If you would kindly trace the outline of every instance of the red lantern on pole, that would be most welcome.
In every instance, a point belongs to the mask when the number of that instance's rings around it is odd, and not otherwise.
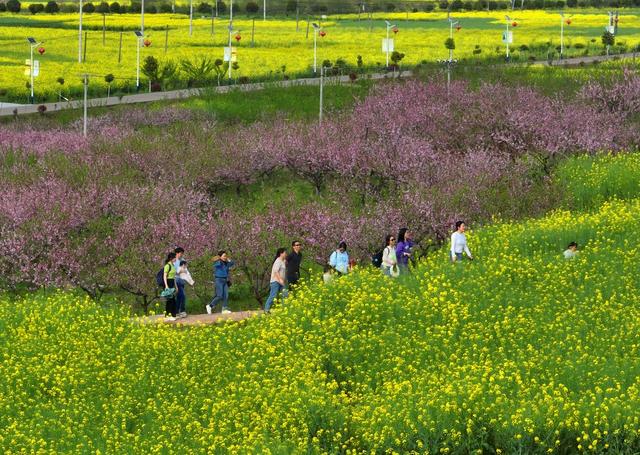
[[[147,47],[151,46],[151,41],[149,39],[145,39],[143,42],[143,44],[146,48]]]
[[[565,23],[567,24],[565,25],[571,25],[571,21],[572,23],[571,19],[566,19]]]
[[[458,31],[462,28],[461,27],[460,25],[456,25],[456,28],[455,26],[456,31]]]
[[[40,47],[37,50],[41,56],[42,55],[45,53],[45,49],[44,47]]]
[[[240,41],[242,37],[241,37],[240,33],[239,33],[235,35],[235,39],[238,43]]]
[[[512,27],[517,27],[518,23],[515,21],[512,22]]]
[[[323,30],[322,29],[319,33],[319,34],[321,37],[325,37],[326,36],[326,32]]]
[[[396,34],[399,32],[399,28],[396,26],[392,28],[393,33]]]

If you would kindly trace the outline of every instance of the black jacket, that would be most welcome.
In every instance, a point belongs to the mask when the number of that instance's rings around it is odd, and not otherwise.
[[[289,284],[295,284],[299,280],[300,276],[300,267],[302,259],[302,254],[292,252],[287,255],[286,274],[286,279]]]

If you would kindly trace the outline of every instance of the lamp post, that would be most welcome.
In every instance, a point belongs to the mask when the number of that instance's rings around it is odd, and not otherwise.
[[[518,26],[516,21],[511,19],[508,15],[505,15],[506,23],[506,32],[505,36],[504,41],[506,45],[506,60],[509,61],[510,59],[510,45],[512,41],[512,36],[509,31],[509,26],[511,25],[514,27]]]
[[[193,0],[190,0],[190,7],[189,26],[189,34],[190,38],[192,36],[193,26]]]
[[[450,33],[449,37],[452,41],[453,39],[453,27],[459,24],[459,21],[452,19],[454,18],[448,17],[448,20],[450,24]],[[449,61],[453,60],[453,49],[449,49]],[[457,29],[460,27],[458,25]]]
[[[390,43],[389,33],[392,28],[396,27],[397,26],[391,24],[389,21],[385,20],[386,28],[386,68],[390,67],[389,66],[389,65]]]
[[[266,0],[263,0],[263,21],[266,21]]]
[[[311,23],[314,29],[314,50],[313,71],[315,75],[317,72],[317,36],[320,29],[319,25],[315,23]]]
[[[449,97],[450,92],[451,74],[452,68],[457,64],[457,60],[449,59],[447,60],[439,60],[438,62],[443,65],[446,69],[447,73],[447,97]]]
[[[79,0],[79,25],[78,46],[78,63],[82,63],[82,35],[83,13],[83,4],[82,0]]]
[[[87,135],[87,123],[88,111],[87,113],[88,105],[88,74],[85,73],[83,76],[83,135],[86,139]]]
[[[560,16],[561,27],[560,42],[560,59],[564,58],[563,57],[564,51],[564,24],[568,25],[572,24],[570,19],[572,15],[568,16],[565,20],[564,12],[559,12]]]
[[[230,22],[228,28],[228,65],[229,69],[228,74],[229,81],[231,81],[232,77],[232,58],[233,54],[232,47],[232,39],[233,25],[231,21]]]
[[[140,31],[143,35],[144,33],[144,21],[145,7],[144,0],[141,0],[141,24]]]
[[[140,83],[140,52],[141,44],[143,37],[143,33],[140,31],[135,31],[134,34],[135,34],[137,38],[136,43],[137,50],[136,71],[136,91],[139,91]]]
[[[321,124],[323,120],[323,94],[324,80],[325,70],[329,68],[330,67],[321,66],[320,79],[320,83],[319,110],[319,123]]]
[[[32,37],[28,37],[27,40],[30,46],[30,72],[29,70],[30,76],[30,98],[32,105],[34,101],[34,64],[33,53],[35,48],[41,44],[36,40]]]

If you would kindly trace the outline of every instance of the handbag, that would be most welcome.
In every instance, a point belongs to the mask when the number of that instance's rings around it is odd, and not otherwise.
[[[227,279],[226,283],[228,287],[231,287],[232,283],[230,279]]]
[[[397,264],[396,264],[391,267],[390,268],[389,272],[391,277],[397,278],[400,274],[400,270]]]
[[[166,288],[161,292],[160,297],[164,298],[168,298],[172,297],[176,290],[175,288]]]

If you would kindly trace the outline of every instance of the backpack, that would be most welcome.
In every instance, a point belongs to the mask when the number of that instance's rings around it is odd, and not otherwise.
[[[156,282],[159,287],[164,288],[164,267],[158,271],[156,275]]]
[[[372,265],[377,268],[379,268],[382,266],[383,252],[385,250],[380,250],[372,256]]]

